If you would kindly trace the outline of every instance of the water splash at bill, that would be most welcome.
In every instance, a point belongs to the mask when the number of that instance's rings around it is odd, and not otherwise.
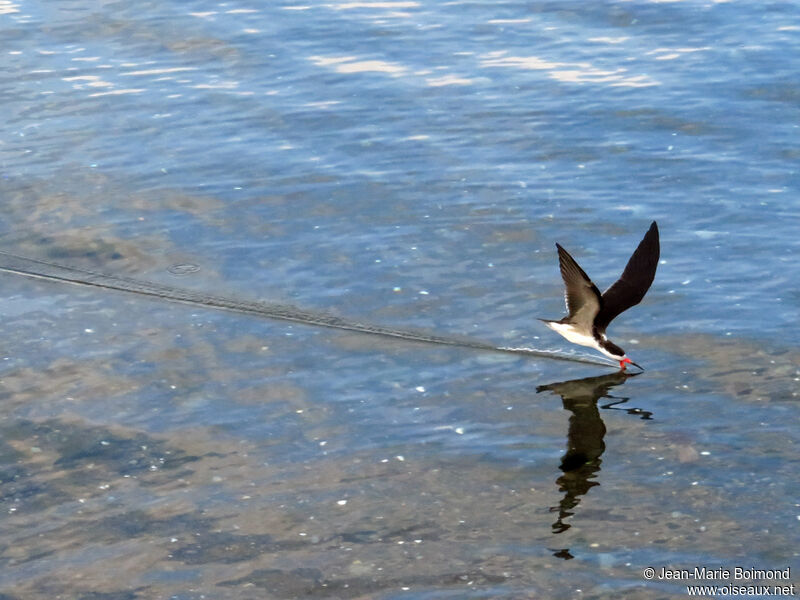
[[[291,305],[227,298],[131,278],[100,273],[0,251],[0,271],[46,280],[131,293],[180,303],[317,326],[354,331],[367,334],[435,344],[457,346],[489,351],[510,353],[605,366],[616,366],[609,361],[583,354],[524,347],[504,347],[473,338],[458,336],[444,336],[426,332],[392,328],[358,321],[320,312],[308,311]]]

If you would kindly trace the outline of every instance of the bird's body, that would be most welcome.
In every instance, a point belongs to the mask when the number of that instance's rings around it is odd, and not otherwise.
[[[561,275],[565,284],[565,299],[568,315],[558,321],[541,319],[545,324],[572,343],[593,348],[620,363],[620,368],[624,370],[629,363],[638,366],[626,356],[624,350],[606,338],[605,330],[615,317],[641,301],[654,279],[660,253],[658,226],[654,221],[628,262],[620,278],[602,294],[583,270],[566,250],[557,243]]]
[[[587,330],[578,325],[556,321],[550,321],[542,319],[548,326],[572,343],[593,348],[599,351],[609,357],[619,360],[622,355],[612,352],[619,347],[613,349],[608,347],[610,343],[604,334],[593,335],[587,334]]]

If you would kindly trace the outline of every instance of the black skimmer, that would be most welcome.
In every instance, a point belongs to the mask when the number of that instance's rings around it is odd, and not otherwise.
[[[625,370],[628,363],[644,369],[627,357],[624,350],[609,340],[604,333],[613,319],[642,300],[654,280],[660,253],[658,228],[655,220],[630,258],[620,278],[601,295],[597,287],[567,251],[557,243],[561,274],[565,284],[565,299],[568,315],[559,321],[539,319],[570,342],[590,347],[619,362],[621,370]]]

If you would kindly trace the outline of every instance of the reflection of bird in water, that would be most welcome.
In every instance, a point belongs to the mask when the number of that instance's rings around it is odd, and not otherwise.
[[[660,254],[659,233],[655,220],[629,260],[620,278],[601,295],[597,287],[567,251],[557,244],[561,274],[565,284],[565,299],[568,315],[558,321],[540,319],[549,327],[573,343],[594,348],[609,357],[618,361],[622,370],[629,364],[642,368],[625,355],[625,351],[608,339],[605,334],[606,329],[613,319],[642,300],[654,280]]]
[[[597,401],[601,398],[614,398],[608,394],[611,388],[622,384],[629,378],[638,375],[620,371],[605,375],[554,383],[537,387],[536,392],[550,391],[562,397],[564,408],[572,413],[569,419],[569,426],[567,438],[567,450],[562,458],[560,468],[564,473],[556,480],[559,489],[564,495],[558,506],[550,508],[552,512],[558,512],[558,518],[552,527],[553,533],[561,533],[571,526],[563,520],[573,514],[572,510],[579,504],[581,496],[599,482],[591,481],[600,470],[601,457],[605,449],[604,438],[606,427],[600,415]],[[572,558],[567,550],[560,550],[555,555],[565,558]],[[628,398],[616,399],[616,401],[602,408],[612,408],[612,404],[626,402]],[[646,419],[650,414],[634,409],[627,411],[633,414],[643,414]]]

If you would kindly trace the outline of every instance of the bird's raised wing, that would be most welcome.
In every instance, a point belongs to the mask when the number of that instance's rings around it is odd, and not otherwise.
[[[590,331],[592,323],[601,307],[601,296],[599,290],[568,252],[558,244],[556,244],[558,251],[561,274],[565,284],[565,301],[568,314],[567,319],[572,323],[588,325]]]
[[[595,325],[600,333],[604,332],[610,322],[618,315],[641,301],[651,285],[654,279],[660,255],[659,234],[657,225],[654,221],[628,262],[620,278],[603,293],[602,297],[601,308],[595,320]]]

